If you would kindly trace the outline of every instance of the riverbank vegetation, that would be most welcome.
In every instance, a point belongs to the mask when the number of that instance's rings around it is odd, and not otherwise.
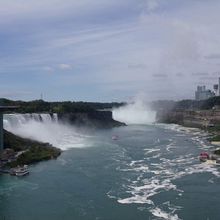
[[[61,153],[60,149],[56,148],[51,145],[47,143],[43,143],[36,141],[20,137],[13,134],[7,131],[4,131],[4,144],[5,148],[13,149],[16,152],[22,152],[17,158],[17,159],[13,161],[8,163],[7,165],[11,167],[14,167],[18,165],[30,164],[41,161],[46,160],[57,158]]]
[[[27,102],[23,101],[14,101],[6,99],[0,99],[1,106],[2,105],[16,106],[20,107],[15,111],[18,113],[40,113],[45,112],[50,113],[71,113],[82,112],[80,113],[87,112],[93,112],[97,110],[110,109],[115,107],[119,107],[125,104],[126,103],[119,103],[115,102],[109,103],[89,102],[77,102],[73,101],[53,102],[48,102],[41,100],[36,100]]]

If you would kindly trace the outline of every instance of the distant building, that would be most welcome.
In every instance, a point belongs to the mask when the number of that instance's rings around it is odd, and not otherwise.
[[[195,93],[195,98],[197,101],[201,100],[205,100],[207,99],[215,96],[215,93],[210,90],[206,90],[206,87],[204,86],[197,86],[197,91]],[[220,84],[220,80],[219,78],[219,82]]]

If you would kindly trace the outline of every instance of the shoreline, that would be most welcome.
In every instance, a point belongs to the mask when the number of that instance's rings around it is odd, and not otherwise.
[[[183,128],[182,130],[186,132],[189,131],[197,130],[202,131],[207,133],[207,137],[205,137],[205,139],[209,144],[213,146],[213,148],[215,148],[212,152],[212,153],[217,155],[220,156],[220,133],[217,131],[211,130],[213,131],[208,130],[205,128],[194,127],[186,126],[182,124],[172,123],[162,123],[168,125],[174,124],[173,125],[181,126]],[[160,121],[159,125],[161,123]]]
[[[219,146],[220,148],[220,141],[211,141],[211,144],[217,146]]]
[[[28,165],[43,161],[49,160],[52,159],[56,159],[62,153],[61,149],[55,147],[48,143],[44,143],[25,138],[23,138],[5,130],[4,131],[4,143],[5,149],[1,152],[0,153],[0,168],[3,169],[7,169],[12,168],[18,166]]]

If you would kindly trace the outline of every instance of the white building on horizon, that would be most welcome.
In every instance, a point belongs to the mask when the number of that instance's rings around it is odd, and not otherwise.
[[[195,92],[195,100],[199,101],[201,100],[205,100],[207,99],[215,96],[215,93],[208,89],[208,91],[204,85],[202,86],[197,86],[197,90]],[[219,79],[219,84],[220,82],[220,77]]]

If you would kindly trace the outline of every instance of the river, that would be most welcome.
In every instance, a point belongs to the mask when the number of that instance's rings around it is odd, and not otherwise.
[[[65,150],[58,159],[39,163],[30,166],[30,175],[23,177],[14,177],[7,175],[0,175],[0,217],[7,220],[72,220],[132,220],[161,219],[176,220],[180,219],[191,220],[215,220],[219,219],[220,213],[219,207],[220,201],[220,168],[214,166],[202,164],[198,161],[198,154],[204,150],[210,151],[213,147],[206,143],[205,138],[206,134],[196,129],[185,129],[176,125],[133,125],[106,130],[93,131],[81,136],[75,144],[66,140],[76,137],[75,130],[71,138],[70,132],[64,139],[63,144]],[[118,140],[112,140],[112,135],[118,135]],[[62,139],[58,142],[62,145]]]

